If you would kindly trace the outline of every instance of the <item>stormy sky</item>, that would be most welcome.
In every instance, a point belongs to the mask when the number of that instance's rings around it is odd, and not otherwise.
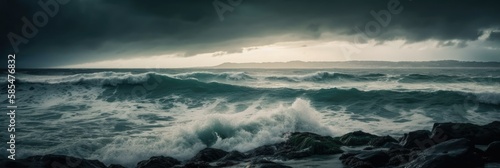
[[[209,66],[225,62],[255,62],[290,61],[296,60],[309,61],[383,60],[390,61],[462,60],[467,61],[500,61],[500,2],[493,0],[372,0],[316,0],[312,1],[298,0],[37,0],[0,0],[0,32],[2,36],[0,43],[1,54],[17,53],[17,67],[33,68],[48,67],[176,67]]]

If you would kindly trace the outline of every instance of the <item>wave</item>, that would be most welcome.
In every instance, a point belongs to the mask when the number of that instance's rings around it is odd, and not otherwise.
[[[392,75],[379,73],[359,74],[353,74],[322,71],[300,75],[278,75],[254,76],[246,72],[223,72],[217,73],[200,71],[202,72],[195,72],[175,74],[163,74],[151,72],[135,74],[129,72],[125,73],[115,72],[107,72],[87,73],[62,76],[25,75],[20,78],[21,83],[61,84],[67,83],[78,84],[111,85],[115,86],[124,83],[129,83],[129,84],[145,82],[151,77],[166,77],[187,80],[196,80],[204,82],[217,82],[222,83],[229,82],[233,84],[240,82],[243,86],[246,81],[258,81],[281,82],[297,83],[304,82],[321,83],[338,81],[345,82],[360,82],[383,81],[389,81],[401,83],[465,83],[470,82],[474,83],[495,84],[500,83],[500,77],[488,76],[474,76],[448,75],[409,74]]]
[[[208,115],[201,117],[193,117],[192,123],[175,127],[170,127],[167,129],[173,130],[169,134],[161,136],[159,139],[154,138],[130,137],[121,137],[116,139],[111,143],[101,148],[98,152],[105,162],[114,162],[125,163],[125,165],[132,165],[142,158],[152,155],[169,155],[181,160],[185,160],[190,158],[195,155],[198,151],[206,147],[216,148],[231,151],[235,150],[243,152],[265,145],[281,142],[285,140],[284,134],[292,132],[313,132],[324,135],[339,135],[334,133],[332,128],[321,123],[322,118],[320,113],[313,109],[308,101],[301,99],[297,99],[290,105],[285,105],[272,109],[250,110],[245,112],[232,114],[218,114]],[[122,152],[124,143],[135,152]]]
[[[384,74],[375,74],[357,75],[342,73],[332,72],[320,71],[314,73],[302,75],[288,76],[270,76],[265,78],[266,80],[275,81],[296,82],[318,82],[339,81],[375,81],[387,76]]]
[[[434,75],[414,74],[410,74],[406,75],[402,75],[395,77],[391,79],[396,80],[399,82],[406,83],[424,82],[441,83],[456,83],[469,82],[490,83],[496,83],[500,82],[500,77],[472,77],[468,76],[452,75]]]
[[[147,81],[151,75],[158,75],[152,72],[140,74],[133,74],[129,72],[128,73],[110,72],[98,72],[96,73],[87,73],[71,75],[61,76],[54,76],[32,75],[27,75],[23,74],[18,78],[19,83],[38,84],[80,84],[103,85],[111,85],[116,86],[116,85],[125,83],[134,84],[142,83]]]
[[[224,72],[220,73],[204,72],[194,72],[190,73],[185,73],[173,75],[171,76],[181,79],[193,79],[205,81],[217,81],[221,80],[236,81],[250,80],[254,80],[257,79],[253,77],[244,72]]]
[[[474,77],[455,75],[436,75],[414,74],[407,74],[393,75],[377,73],[361,74],[351,74],[332,72],[321,71],[317,72],[303,75],[275,76],[269,76],[264,79],[271,81],[294,82],[330,82],[334,81],[357,82],[384,81],[391,81],[403,83],[459,83],[466,82],[489,83],[500,83],[500,77]]]
[[[316,102],[326,104],[350,104],[364,102],[375,102],[379,104],[389,104],[393,103],[422,105],[445,105],[462,104],[468,101],[488,105],[500,105],[500,93],[494,92],[469,92],[454,90],[397,90],[393,89],[381,90],[366,90],[339,88],[309,89],[287,88],[263,88],[244,85],[230,84],[210,79],[229,80],[256,80],[257,78],[243,72],[233,73],[220,73],[198,72],[170,75],[151,72],[138,74],[113,72],[100,72],[61,76],[25,76],[19,80],[24,89],[34,90],[34,94],[38,90],[49,90],[63,94],[75,95],[76,90],[84,93],[86,87],[98,88],[103,91],[96,96],[99,99],[110,101],[154,99],[172,95],[179,95],[195,99],[207,99],[221,97],[235,101],[254,100],[264,96],[278,100],[291,99],[303,96]],[[289,82],[299,82],[306,81],[323,82],[331,80],[381,80],[381,78],[394,78],[385,74],[367,74],[359,75],[325,72],[317,72],[311,74],[290,77],[278,76],[268,76],[266,80],[281,80]],[[404,76],[406,80],[441,80],[455,77],[440,75],[431,75],[412,74]],[[72,93],[66,90],[74,90]]]
[[[179,95],[196,99],[206,99],[220,97],[227,98],[234,101],[245,100],[254,100],[264,96],[279,100],[288,99],[304,96],[316,102],[328,104],[349,104],[363,102],[374,102],[382,104],[398,103],[403,104],[448,105],[459,104],[468,101],[477,102],[483,104],[500,105],[500,93],[493,92],[489,93],[471,93],[459,91],[448,91],[444,90],[426,91],[406,90],[402,91],[394,90],[371,90],[365,91],[357,89],[344,89],[336,88],[318,89],[266,88],[259,88],[221,83],[219,82],[203,82],[186,76],[198,76],[203,75],[212,76],[215,74],[194,73],[189,75],[181,74],[188,79],[182,79],[177,76],[172,76],[150,72],[139,74],[107,72],[100,72],[102,73],[81,74],[66,76],[59,76],[39,78],[24,78],[20,81],[29,85],[19,84],[27,89],[32,90],[35,94],[39,90],[61,90],[60,92],[71,90],[79,90],[83,92],[87,87],[100,88],[102,91],[97,98],[109,101],[126,100],[154,99],[172,95]],[[318,80],[354,77],[351,75],[322,72],[317,74],[304,76],[304,79],[311,80]],[[375,78],[386,75],[381,74],[368,74],[367,76]],[[247,74],[239,74],[236,76],[247,76]],[[229,73],[221,76],[231,76]],[[76,95],[73,91],[70,95]]]

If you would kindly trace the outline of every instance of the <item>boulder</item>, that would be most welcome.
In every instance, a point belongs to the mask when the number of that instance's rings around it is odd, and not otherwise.
[[[154,156],[150,158],[151,159],[141,161],[138,163],[137,164],[137,168],[166,168],[173,167],[176,165],[182,164],[181,163],[181,162],[171,157],[158,156]]]
[[[183,166],[185,167],[182,168],[207,168],[212,167],[208,162],[202,161],[193,161],[191,162],[190,162]]]
[[[11,159],[0,159],[0,167],[4,168],[16,168],[20,167],[35,168],[44,168],[61,167],[84,168],[106,168],[106,166],[101,162],[97,160],[88,160],[69,156],[59,155],[45,155],[41,156],[40,155],[36,156],[31,156],[27,158],[23,159],[9,160]]]
[[[474,124],[466,123],[435,123],[433,126],[431,138],[437,143],[451,139],[465,138],[470,140],[473,143],[479,145],[487,145],[492,142],[496,141],[500,141],[500,121],[496,121],[489,124],[483,126],[479,126]]]
[[[271,156],[275,154],[277,152],[279,144],[274,144],[276,145],[267,145],[261,146],[247,152],[246,153],[249,157],[262,156]]]
[[[368,143],[376,138],[378,138],[378,136],[367,133],[360,131],[356,131],[354,132],[348,133],[340,137],[337,137],[336,140],[339,140],[343,145],[348,146],[358,146],[367,145]]]
[[[347,156],[341,157],[342,163],[350,167],[378,167],[386,165],[390,158],[388,154],[386,152],[382,151],[367,151],[369,152],[364,151],[359,153],[352,156]]]
[[[404,164],[410,161],[410,154],[412,151],[408,149],[404,148],[393,148],[388,151],[387,152],[390,158],[388,162],[388,165],[391,166],[398,166],[402,164]]]
[[[286,159],[294,159],[306,157],[314,155],[325,155],[342,153],[343,151],[339,148],[341,147],[341,143],[329,136],[323,136],[311,133],[305,132],[297,132],[291,134],[289,138],[286,141],[279,145],[277,145],[278,149],[275,155],[276,156]]]
[[[418,131],[414,131],[407,133],[405,133],[401,139],[399,141],[400,145],[404,147],[405,148],[415,148],[424,149],[427,147],[423,145],[424,143],[430,141],[429,134],[430,136],[431,132],[426,130],[416,130]]]
[[[63,167],[82,168],[104,168],[108,167],[101,162],[97,160],[89,160],[78,158],[68,156],[60,155],[46,155],[42,156],[32,156],[25,159],[25,161],[29,162],[33,165],[38,165],[33,167]]]
[[[487,156],[487,161],[492,162],[500,162],[500,141],[497,141],[490,143],[487,148],[485,152],[486,158]]]
[[[398,141],[392,137],[390,136],[380,136],[382,137],[377,137],[368,142],[368,146],[369,145],[376,147],[382,147],[387,144],[390,143],[397,143]]]
[[[247,158],[248,157],[244,154],[240,152],[236,151],[232,151],[227,154],[227,155],[220,159],[222,161],[241,161]]]
[[[484,163],[474,147],[474,144],[470,140],[462,138],[463,139],[455,139],[444,142],[441,143],[424,150],[418,153],[417,157],[408,163],[403,167],[407,168],[430,168],[453,167],[483,167]]]
[[[283,165],[270,161],[263,159],[255,159],[253,160],[247,164],[246,168],[291,168],[291,167]]]
[[[118,164],[110,164],[112,165],[108,166],[108,168],[127,168],[123,166]]]
[[[8,159],[5,157],[1,157],[0,160],[0,167],[5,168],[17,168],[32,167],[36,167],[33,163],[24,159],[18,159],[14,160]],[[42,165],[38,165],[38,167],[42,167]]]
[[[205,148],[196,154],[189,162],[201,162],[199,161],[206,162],[211,162],[216,161],[222,158],[228,154],[229,153],[223,150],[211,148]]]

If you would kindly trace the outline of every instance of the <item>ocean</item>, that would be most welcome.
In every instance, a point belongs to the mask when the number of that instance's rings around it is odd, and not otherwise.
[[[61,69],[19,70],[16,74],[16,97],[18,108],[16,114],[16,153],[18,159],[33,155],[58,154],[99,160],[107,164],[113,163],[133,167],[137,162],[159,155],[170,156],[180,160],[187,160],[206,147],[245,152],[260,146],[284,141],[283,134],[291,132],[311,132],[322,135],[337,136],[353,131],[360,130],[378,135],[389,135],[400,137],[403,133],[420,129],[431,129],[434,122],[464,122],[482,125],[500,119],[500,68],[379,68],[375,69],[234,69]],[[2,84],[2,95],[8,91],[5,80]],[[1,131],[2,142],[7,142],[6,131]],[[7,96],[2,96],[0,100],[7,105]],[[1,123],[8,123],[7,117],[1,117]],[[5,151],[7,146],[2,144],[0,150]],[[2,111],[8,111],[2,106]]]

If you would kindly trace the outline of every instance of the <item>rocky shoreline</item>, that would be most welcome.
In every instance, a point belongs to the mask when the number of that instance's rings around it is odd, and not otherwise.
[[[291,167],[272,161],[279,160],[298,160],[312,156],[341,154],[340,159],[345,167],[362,168],[394,167],[421,168],[462,167],[466,168],[485,167],[484,165],[500,163],[500,120],[482,126],[465,123],[436,123],[431,130],[418,130],[406,133],[399,140],[389,136],[379,136],[359,131],[349,133],[339,137],[323,136],[307,132],[296,132],[287,134],[288,139],[284,142],[276,144],[262,146],[246,152],[228,151],[211,148],[206,148],[197,153],[193,158],[185,161],[180,161],[168,156],[155,156],[137,163],[136,168],[163,168],[167,167],[184,168],[223,167],[274,168],[282,168]],[[25,167],[30,168],[120,168],[124,166],[113,164],[107,166],[98,160],[89,160],[59,155],[46,155],[42,156],[34,156],[14,161],[4,159],[0,160],[0,167],[11,168]],[[345,150],[345,147],[361,147],[361,150]],[[479,149],[478,146],[488,146],[484,149]]]

